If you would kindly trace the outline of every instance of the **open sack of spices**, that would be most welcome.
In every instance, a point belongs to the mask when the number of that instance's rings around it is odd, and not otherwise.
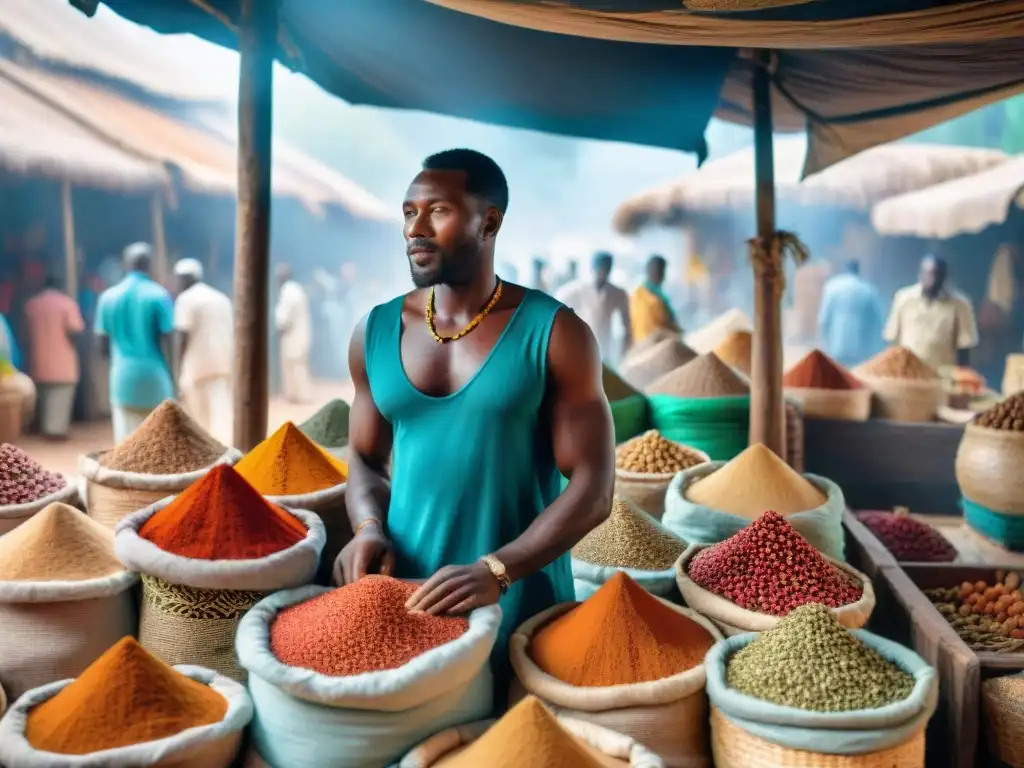
[[[0,723],[0,763],[8,768],[140,768],[155,766],[182,768],[228,768],[238,756],[244,729],[252,717],[252,705],[243,686],[209,670],[194,666],[171,667],[146,652],[132,637],[125,637],[116,643],[76,678],[40,686],[20,697]]]
[[[693,360],[697,354],[685,344],[676,335],[662,340],[643,349],[638,349],[626,356],[619,368],[622,378],[635,388],[642,390],[662,376]]]
[[[871,415],[872,392],[869,388],[830,357],[819,350],[812,350],[784,374],[783,381],[786,396],[799,402],[805,417],[814,418],[857,421],[866,421]]]
[[[31,688],[78,675],[120,638],[136,631],[136,614],[133,590],[139,576],[126,570],[114,553],[113,533],[76,509],[58,502],[40,511],[16,529],[0,537],[0,683],[11,702]]]
[[[707,454],[665,438],[656,430],[650,430],[623,443],[616,448],[616,464],[615,487],[616,495],[630,500],[653,517],[660,518],[664,511],[665,495],[672,478],[681,470],[710,461]]]
[[[576,600],[584,601],[619,572],[624,572],[647,591],[660,596],[669,596],[676,591],[674,563],[686,548],[686,542],[666,529],[631,501],[615,496],[609,517],[580,541],[571,551],[571,562]]]
[[[938,372],[905,347],[894,345],[851,371],[857,378],[867,385],[874,395],[875,413],[878,417],[905,422],[928,422],[934,420],[938,409],[944,400],[943,384]]]
[[[343,460],[347,459],[347,448],[348,444],[350,405],[342,399],[333,399],[324,405],[298,427],[304,435],[333,456]]]
[[[841,488],[826,478],[811,474],[799,474],[760,442],[746,449],[730,462],[713,462],[685,470],[673,479],[666,495],[666,510],[661,524],[691,544],[708,544],[720,542],[740,531],[767,510],[772,510],[786,518],[791,525],[819,551],[837,560],[844,560],[845,538],[842,523],[845,501]]]
[[[1024,550],[1024,476],[1020,470],[1024,465],[1024,391],[1007,398],[981,414],[965,428],[956,456],[955,473],[963,497],[962,506],[966,523],[987,538],[1008,549],[1016,551]]]
[[[729,638],[717,644],[706,657],[707,691],[711,706],[712,744],[716,768],[819,766],[924,768],[926,726],[937,706],[939,689],[936,671],[910,649],[863,630],[849,631],[824,606],[811,604],[796,609],[773,629]]]
[[[326,540],[317,577],[317,583],[329,585],[334,562],[341,549],[352,539],[352,528],[347,516],[345,497],[348,468],[346,462],[333,456],[318,446],[289,421],[247,453],[235,466],[236,471],[258,491],[272,502],[287,508],[306,510],[316,513],[325,524]]]
[[[280,592],[258,603],[241,621],[236,639],[239,659],[248,672],[248,685],[255,709],[252,731],[254,754],[273,768],[358,768],[391,765],[416,744],[441,730],[487,717],[493,705],[493,680],[488,663],[498,632],[502,612],[497,605],[475,610],[464,618],[411,613],[404,606],[416,588],[414,584],[383,576],[370,576],[334,590],[315,586]]]
[[[662,768],[667,764],[646,746],[627,736],[588,722],[562,715],[557,715],[534,697],[526,697],[497,721],[484,721],[444,731],[429,739],[404,756],[397,768],[523,768]]]
[[[4,442],[0,447],[0,535],[7,533],[50,504],[56,502],[76,506],[79,502],[79,494],[76,486],[60,474],[49,472],[18,447]]]
[[[219,443],[196,422],[174,400],[164,400],[132,434],[111,450],[79,457],[79,470],[85,482],[85,502],[90,516],[112,529],[127,515],[184,490],[201,477],[212,467],[219,464],[234,464],[241,456],[240,452]]]
[[[593,723],[633,738],[656,752],[669,768],[698,768],[711,765],[707,747],[707,705],[704,690],[704,656],[721,635],[709,619],[649,594],[621,572],[584,602],[557,605],[524,622],[510,638],[510,656],[520,690],[538,697],[559,714]]]
[[[230,466],[218,466],[176,498],[164,500],[124,518],[115,531],[115,551],[125,565],[141,574],[143,590],[140,614],[139,640],[147,648],[169,664],[197,664],[242,681],[245,676],[235,657],[234,640],[239,619],[254,604],[272,591],[308,584],[316,573],[325,538],[323,522],[312,512],[285,508],[267,501]]]
[[[875,605],[874,590],[868,577],[848,565],[823,555],[813,547],[779,514],[769,511],[735,535],[715,545],[691,545],[676,565],[678,585],[687,605],[711,619],[728,635],[769,629],[796,608],[809,603],[820,603],[832,610],[843,627],[859,628],[866,624]]]

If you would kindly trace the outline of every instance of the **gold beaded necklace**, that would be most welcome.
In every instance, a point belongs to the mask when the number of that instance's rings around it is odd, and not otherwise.
[[[434,319],[435,313],[435,289],[432,287],[425,313],[426,324],[431,335],[436,342],[441,344],[455,341],[467,335],[477,327],[495,306],[501,297],[503,285],[501,279],[497,278],[494,290],[489,300],[482,310],[470,321],[468,325],[454,335],[448,336],[442,336],[436,331]]]

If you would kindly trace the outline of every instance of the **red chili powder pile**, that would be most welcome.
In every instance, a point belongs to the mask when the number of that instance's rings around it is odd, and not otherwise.
[[[794,608],[809,603],[819,603],[833,609],[854,602],[862,596],[862,586],[830,563],[779,514],[769,511],[731,537],[698,553],[689,564],[689,577],[699,586],[734,603],[744,609],[785,617]]]
[[[271,626],[270,643],[272,652],[284,665],[310,669],[323,675],[340,677],[400,667],[425,652],[456,639],[468,630],[468,620],[460,617],[432,616],[425,613],[410,613],[404,605],[417,588],[414,584],[383,576],[372,575],[281,611]]]
[[[179,556],[203,560],[241,560],[262,558],[293,546],[306,537],[307,530],[303,523],[284,510],[268,502],[230,466],[219,465],[193,484],[167,506],[154,514],[139,530],[139,535],[164,550]]]
[[[783,376],[783,384],[789,387],[834,390],[846,390],[859,389],[863,386],[853,375],[849,373],[827,355],[819,350],[813,350],[806,355]]]
[[[665,605],[620,571],[587,600],[544,627],[532,638],[530,655],[542,670],[563,682],[582,687],[596,687],[647,682],[671,677],[699,665],[715,641],[712,635],[698,623]]]

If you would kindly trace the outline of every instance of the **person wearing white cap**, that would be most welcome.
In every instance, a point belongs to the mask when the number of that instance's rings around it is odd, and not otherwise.
[[[178,289],[174,312],[174,326],[176,333],[176,364],[181,401],[189,413],[218,440],[227,445],[233,441],[232,429],[233,407],[231,371],[234,354],[233,326],[234,320],[231,300],[224,294],[203,281],[203,265],[195,259],[186,258],[177,261],[174,268]]]

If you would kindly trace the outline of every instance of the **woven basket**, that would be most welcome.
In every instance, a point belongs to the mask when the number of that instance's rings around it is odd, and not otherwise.
[[[866,387],[857,389],[841,390],[795,387],[786,387],[785,395],[799,403],[806,418],[842,420],[851,421],[867,421],[871,414],[872,391]]]
[[[616,495],[629,499],[642,510],[659,521],[664,514],[666,493],[670,483],[677,473],[673,472],[660,474],[632,472],[616,468],[614,491]],[[709,462],[710,458],[706,453],[677,442],[676,444],[701,457],[699,464]]]
[[[935,419],[938,408],[944,401],[944,393],[941,380],[926,381],[908,380],[874,376],[864,373],[859,369],[854,369],[853,374],[864,383],[874,395],[875,413],[878,417],[903,422],[929,422]]]
[[[712,749],[716,768],[922,768],[925,764],[925,731],[923,727],[911,738],[896,747],[856,756],[826,754],[792,749],[774,744],[748,733],[730,721],[717,708],[712,707],[711,719]]]
[[[979,505],[1006,515],[1024,515],[1024,432],[992,429],[971,423],[967,425],[957,451],[955,463],[955,474],[963,496]]]
[[[0,443],[15,443],[21,435],[22,429],[22,396],[16,391],[1,391],[0,396]]]
[[[1024,766],[1024,708],[1019,700],[1015,700],[1002,695],[990,684],[991,680],[982,684],[983,705],[986,717],[988,747],[989,757],[1011,766]]]

